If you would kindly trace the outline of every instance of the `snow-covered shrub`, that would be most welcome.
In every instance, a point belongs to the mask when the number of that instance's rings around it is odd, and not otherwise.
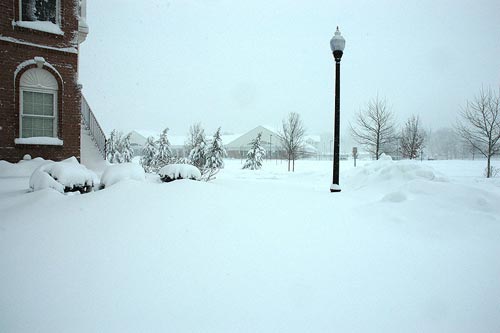
[[[32,191],[44,190],[43,189],[51,188],[61,193],[64,193],[64,186],[58,182],[47,172],[46,167],[50,164],[46,164],[36,169],[32,174],[30,178],[29,186]]]
[[[133,163],[122,163],[108,166],[104,171],[101,179],[101,183],[104,187],[108,187],[121,181],[132,179],[130,180],[145,181],[145,172],[141,166]]]
[[[160,178],[163,182],[170,182],[175,180],[182,179],[201,180],[201,174],[200,170],[196,167],[192,165],[188,164],[171,164],[161,168],[158,173]]]
[[[67,192],[75,192],[86,193],[91,191],[95,182],[97,182],[97,177],[94,172],[89,170],[78,162],[74,156],[61,162],[49,162],[38,167],[32,174],[30,178],[29,185],[31,190],[34,191],[51,188],[62,193]]]

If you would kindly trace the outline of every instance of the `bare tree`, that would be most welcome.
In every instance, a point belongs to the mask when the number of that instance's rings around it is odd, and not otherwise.
[[[184,147],[185,145],[185,150],[189,153],[198,143],[201,137],[204,137],[204,130],[202,127],[201,123],[196,123],[190,126],[188,136],[185,142]]]
[[[487,162],[486,177],[488,178],[492,176],[491,157],[500,152],[500,94],[496,94],[490,89],[481,89],[479,95],[475,97],[473,101],[467,101],[466,106],[460,111],[460,118],[457,122],[456,129],[459,136],[473,147],[480,153],[487,158]]]
[[[368,151],[374,155],[377,160],[383,152],[387,152],[390,146],[396,142],[395,126],[394,115],[387,105],[386,99],[381,99],[377,96],[376,98],[369,101],[365,110],[359,112],[356,117],[357,128],[356,128],[350,124],[351,132],[353,137],[359,144],[364,146]]]
[[[282,125],[282,129],[278,133],[279,137],[281,141],[281,145],[288,159],[288,171],[294,171],[295,160],[299,157],[299,155],[302,150],[305,131],[302,121],[299,114],[293,112],[288,115],[288,117],[283,120]]]
[[[401,133],[400,142],[400,146],[402,154],[404,158],[414,159],[418,157],[419,153],[421,152],[424,147],[425,134],[421,128],[420,121],[418,116],[412,115],[407,121],[404,126]]]

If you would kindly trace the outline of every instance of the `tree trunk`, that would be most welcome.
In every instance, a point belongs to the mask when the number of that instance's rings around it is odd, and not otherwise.
[[[490,159],[491,161],[491,155],[488,155],[487,160],[487,178],[490,178],[491,176],[491,164]]]

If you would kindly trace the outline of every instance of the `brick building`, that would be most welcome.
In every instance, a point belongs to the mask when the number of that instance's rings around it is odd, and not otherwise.
[[[21,160],[25,154],[46,159],[59,160],[73,156],[80,158],[81,88],[78,82],[78,53],[79,45],[85,38],[88,32],[88,28],[85,22],[85,0],[1,0],[0,5],[0,160],[15,162]]]

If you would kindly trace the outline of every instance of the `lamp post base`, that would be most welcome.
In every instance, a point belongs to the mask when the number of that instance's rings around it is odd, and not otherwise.
[[[331,184],[330,188],[330,192],[341,192],[340,186],[337,184]]]

